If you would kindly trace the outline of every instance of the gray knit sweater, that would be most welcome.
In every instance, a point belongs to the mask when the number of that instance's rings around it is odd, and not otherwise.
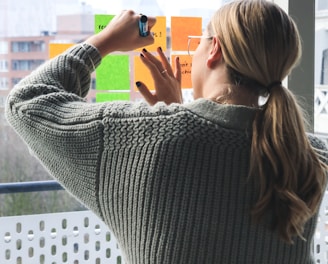
[[[312,241],[317,219],[313,218],[306,225],[304,235],[306,241],[295,239],[295,245],[287,245],[263,224],[256,225],[251,223],[250,210],[257,197],[257,192],[252,183],[246,179],[249,166],[251,137],[251,124],[256,110],[245,106],[222,105],[203,99],[184,105],[173,104],[169,106],[159,103],[152,107],[144,103],[119,102],[92,104],[86,103],[83,98],[88,92],[90,85],[90,74],[93,70],[93,64],[97,66],[101,60],[99,53],[94,47],[87,45],[83,48],[79,45],[44,65],[20,82],[9,95],[6,107],[6,117],[34,154],[57,180],[73,195],[88,207],[106,223],[117,238],[125,261],[130,264],[235,264],[291,264],[314,263],[312,252]],[[322,142],[311,136],[311,143],[318,148],[323,148]]]

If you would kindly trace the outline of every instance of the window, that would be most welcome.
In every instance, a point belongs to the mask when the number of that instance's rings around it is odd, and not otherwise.
[[[322,65],[321,80],[320,84],[324,85],[328,85],[328,49],[327,49],[323,51],[322,60]]]
[[[1,92],[0,105],[4,104],[5,94],[9,93],[10,89],[20,81],[22,77],[26,75],[48,59],[48,42],[80,42],[89,36],[93,30],[93,14],[117,14],[123,9],[133,9],[148,15],[163,16],[167,18],[166,29],[169,33],[171,16],[202,16],[204,20],[203,26],[206,26],[209,17],[222,3],[226,3],[232,0],[206,1],[191,1],[184,5],[188,1],[178,1],[174,2],[170,0],[120,0],[116,1],[74,0],[47,1],[41,0],[29,0],[19,1],[19,8],[14,8],[16,2],[9,0],[5,0],[0,3],[0,16],[4,22],[0,27],[0,41],[0,88]],[[30,161],[25,157],[30,157],[26,148],[10,129],[8,125],[8,141],[4,141],[1,135],[5,134],[1,129],[0,138],[0,145],[5,147],[0,148],[0,181],[24,181],[50,179],[48,175],[35,160]],[[328,82],[327,69],[327,52],[323,55],[323,50],[328,50],[328,41],[323,40],[317,43],[325,45],[318,53],[318,73],[317,84]],[[328,10],[328,0],[316,0],[316,10]],[[91,97],[89,101],[96,102],[95,93],[96,81],[93,77],[91,85]],[[167,34],[167,46],[172,48],[171,36]],[[275,2],[288,3],[288,0],[269,0]],[[293,0],[306,3],[311,0]],[[92,16],[91,20],[86,19],[86,14]],[[133,91],[132,95],[137,96],[137,92]],[[38,56],[30,53],[39,52]],[[70,18],[70,14],[78,14]],[[0,116],[4,116],[1,110]],[[0,129],[3,124],[0,121]],[[128,84],[133,82],[132,78]]]
[[[320,11],[324,10],[328,10],[328,1],[326,0],[317,0],[317,10]]]
[[[5,104],[6,98],[5,96],[0,96],[0,108],[4,108]],[[1,116],[0,120],[2,123],[2,124],[6,125],[6,121],[4,117],[5,116]]]
[[[6,90],[10,87],[9,86],[8,78],[4,77],[0,77],[0,90]]]
[[[0,72],[8,72],[8,61],[6,60],[0,60]]]
[[[45,48],[46,46],[44,41],[40,41],[36,40],[37,41],[16,41],[11,43],[11,50],[13,53],[24,52],[41,52],[45,51]]]
[[[19,83],[20,80],[22,80],[22,78],[12,78],[12,87]]]
[[[6,41],[0,41],[0,54],[7,54],[8,52],[8,42]]]
[[[43,60],[13,60],[12,63],[12,70],[15,71],[31,71],[35,69],[39,66],[45,61]]]

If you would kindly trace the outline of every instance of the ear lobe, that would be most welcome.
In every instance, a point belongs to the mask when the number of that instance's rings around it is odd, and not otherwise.
[[[212,43],[212,47],[209,56],[208,55],[207,65],[209,68],[213,68],[216,64],[220,62],[223,56],[222,57],[222,52],[220,42],[216,39],[218,38],[214,37]]]

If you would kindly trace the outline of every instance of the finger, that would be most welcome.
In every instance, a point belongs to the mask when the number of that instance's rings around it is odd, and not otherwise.
[[[156,17],[148,16],[148,24],[150,30],[156,23]]]
[[[157,101],[156,96],[153,95],[147,87],[146,85],[139,81],[138,82],[137,80],[136,85],[139,91],[146,101],[151,105],[153,105],[157,103]]]
[[[174,75],[176,79],[177,79],[180,84],[181,84],[181,66],[179,57],[177,56],[175,59],[175,63],[176,67]]]
[[[142,53],[146,59],[147,58],[151,63],[152,61],[152,64],[156,67],[153,70],[155,74],[156,69],[159,74],[160,74],[166,69],[162,64],[161,60],[158,59],[153,55],[145,49],[144,50],[143,48]]]
[[[163,78],[163,74],[165,74],[165,71],[162,75],[162,71],[159,70],[159,67],[163,68],[163,66],[158,66],[161,65],[161,62],[155,58],[154,57],[153,55],[148,52],[145,52],[143,51],[140,56],[141,60],[146,66],[149,69],[152,76],[154,80],[162,79]],[[144,54],[146,55],[143,55]]]
[[[166,56],[162,50],[161,46],[160,48],[159,46],[157,49],[158,54],[159,54],[162,65],[164,69],[166,69],[168,74],[173,77],[174,75],[173,76],[173,71],[171,66]]]

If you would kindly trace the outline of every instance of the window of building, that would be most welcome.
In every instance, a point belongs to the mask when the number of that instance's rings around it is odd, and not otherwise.
[[[35,69],[43,63],[44,63],[44,60],[13,60],[12,63],[12,70],[15,71],[31,71]]]
[[[6,98],[5,96],[0,96],[0,108],[4,108],[5,104]],[[1,121],[3,125],[6,125],[6,121],[3,115],[0,117],[0,121]]]
[[[0,41],[0,54],[7,54],[8,52],[8,42],[6,41]]]
[[[20,80],[21,82],[22,78],[12,78],[11,83],[12,81],[12,87],[19,83]]]
[[[328,49],[326,49],[323,51],[322,60],[322,67],[321,78],[321,82],[320,84],[324,85],[328,85]]]
[[[0,90],[7,90],[9,87],[9,83],[8,78],[4,77],[0,77]]]
[[[13,53],[24,52],[41,52],[45,51],[45,46],[46,48],[45,42],[40,40],[37,40],[33,41],[16,41],[11,43],[11,50]]]
[[[0,72],[8,72],[8,61],[6,60],[0,60]]]

